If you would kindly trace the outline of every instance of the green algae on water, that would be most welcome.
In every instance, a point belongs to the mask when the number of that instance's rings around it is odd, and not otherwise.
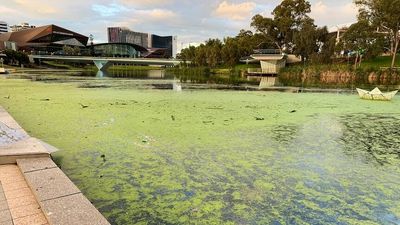
[[[114,88],[112,78],[101,83],[110,83],[110,88],[79,88],[83,83],[88,84],[90,80],[59,83],[32,82],[24,80],[2,79],[0,83],[0,102],[31,135],[40,138],[62,150],[53,155],[58,164],[112,224],[400,224],[400,198],[399,139],[398,126],[400,105],[397,97],[391,102],[363,101],[352,95],[320,94],[299,94],[201,90],[178,93],[168,90],[149,90],[138,88],[134,85]]]

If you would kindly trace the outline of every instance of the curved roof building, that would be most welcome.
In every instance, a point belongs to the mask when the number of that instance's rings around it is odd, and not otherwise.
[[[11,32],[0,34],[0,42],[15,42],[19,49],[31,51],[31,50],[42,51],[56,51],[61,49],[65,45],[74,47],[75,46],[82,47],[86,46],[88,41],[88,37],[58,26],[54,25],[49,25],[15,32]]]

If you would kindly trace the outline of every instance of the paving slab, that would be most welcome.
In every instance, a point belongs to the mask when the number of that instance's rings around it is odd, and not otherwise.
[[[32,195],[32,192],[30,188],[26,187],[27,188],[13,190],[5,192],[6,199],[9,200],[13,199],[14,198],[18,198]]]
[[[11,214],[13,219],[18,219],[20,218],[29,216],[39,214],[42,212],[40,207],[39,204],[35,203],[34,204],[23,206],[15,208],[10,209]]]
[[[49,152],[38,139],[30,137],[31,138],[24,139],[9,145],[1,146],[0,147],[0,165],[3,164],[12,164],[16,163],[16,160],[20,158],[31,158],[46,157],[50,157],[50,153]]]
[[[82,193],[68,196],[43,202],[42,201],[43,210],[50,224],[81,225],[111,225],[99,212]]]
[[[17,163],[19,167],[23,173],[31,172],[41,170],[47,169],[56,168],[57,166],[50,157],[42,157],[40,158],[36,158],[26,159],[28,158],[22,159],[17,159]]]
[[[15,219],[13,220],[14,224],[15,225],[43,225],[48,223],[43,213],[39,213],[34,215],[21,218]]]
[[[12,183],[10,183],[3,185],[3,188],[4,192],[9,191],[21,189],[29,187],[28,186],[25,180],[20,180],[22,181],[16,181]]]
[[[0,225],[14,225],[12,221],[10,220],[8,221],[0,222]]]
[[[9,209],[8,204],[6,200],[0,200],[0,211],[6,210]]]
[[[4,222],[7,221],[12,220],[12,218],[9,210],[2,210],[4,211],[0,211],[0,222]]]
[[[58,168],[54,168],[50,169],[42,170],[26,173],[25,172],[25,177],[29,186],[30,186],[40,202],[61,197],[78,193],[80,193],[80,191],[64,173]]]
[[[32,204],[37,203],[36,198],[32,195],[33,196],[28,196],[24,197],[16,198],[8,200],[7,201],[9,208],[15,208]]]

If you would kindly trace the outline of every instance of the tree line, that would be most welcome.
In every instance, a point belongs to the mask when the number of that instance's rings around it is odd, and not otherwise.
[[[393,57],[391,68],[394,64],[400,37],[400,0],[355,0],[354,2],[359,8],[358,21],[349,27],[339,41],[336,37],[336,33],[329,33],[327,27],[318,27],[315,23],[314,19],[309,16],[311,12],[311,3],[305,0],[284,0],[273,10],[271,18],[260,15],[253,16],[250,24],[254,31],[242,30],[234,37],[227,37],[222,40],[218,39],[210,39],[196,47],[190,46],[182,50],[178,58],[187,61],[191,61],[192,65],[214,67],[220,65],[233,66],[237,64],[241,57],[252,55],[254,49],[271,48],[276,49],[283,53],[297,55],[303,62],[316,63],[330,63],[335,54],[351,53],[355,60],[355,65],[360,64],[363,58],[372,58],[388,51]]]

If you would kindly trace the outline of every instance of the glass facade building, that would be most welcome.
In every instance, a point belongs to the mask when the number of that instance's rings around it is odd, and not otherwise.
[[[0,21],[0,33],[4,33],[8,32],[8,24],[6,22],[2,21]]]
[[[177,47],[177,36],[161,36],[153,34],[137,32],[128,29],[123,27],[108,27],[108,43],[128,43],[138,45],[143,47],[149,50],[148,57],[154,57],[156,56],[166,58],[176,57]]]
[[[132,31],[126,28],[116,27],[112,27],[108,28],[108,42],[111,43],[129,43],[134,44],[147,48],[151,47],[151,42],[149,42],[149,35],[148,33],[144,33]]]
[[[87,47],[90,48],[88,49],[92,48],[92,55],[98,57],[115,57],[138,58],[143,56],[147,51],[146,49],[138,45],[126,43],[105,43],[103,44],[99,44]]]

